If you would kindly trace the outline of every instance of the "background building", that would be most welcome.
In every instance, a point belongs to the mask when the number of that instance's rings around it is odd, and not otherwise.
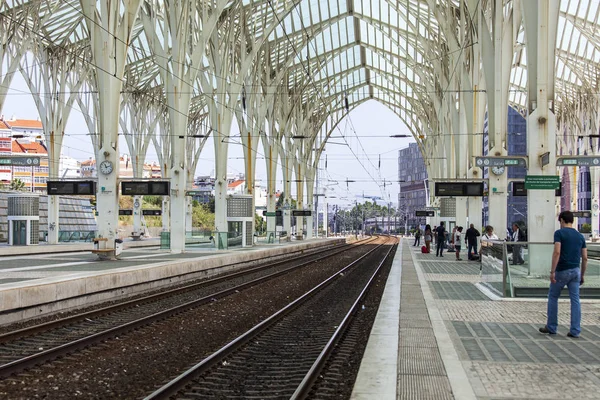
[[[425,217],[416,217],[416,211],[425,209],[426,205],[426,186],[428,177],[425,165],[419,148],[416,143],[410,143],[408,147],[398,151],[398,173],[400,190],[398,197],[398,208],[402,222],[407,229],[412,229],[420,225],[425,225]]]

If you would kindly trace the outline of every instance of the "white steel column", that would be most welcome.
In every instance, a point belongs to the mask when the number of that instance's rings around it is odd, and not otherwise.
[[[456,226],[460,226],[467,227],[467,201],[468,197],[458,197],[454,200],[456,200],[456,211],[455,216]]]
[[[554,98],[554,76],[555,42],[558,17],[558,1],[552,0],[522,2],[524,11],[527,36],[529,74],[528,79],[529,104],[531,112],[527,118],[527,143],[529,160],[528,175],[537,175],[556,176],[556,117],[551,109]],[[528,239],[538,242],[552,242],[556,219],[554,190],[529,190],[527,199],[528,211]],[[530,246],[529,253],[530,274],[547,276],[551,260],[551,252],[545,247]],[[546,152],[550,153],[549,164],[542,166],[539,157]]]
[[[281,153],[281,159],[283,178],[284,189],[283,196],[284,196],[283,203],[283,230],[287,232],[288,235],[291,235],[291,193],[292,165],[292,160],[293,158],[291,141],[287,135],[282,138],[285,147]]]
[[[118,185],[119,163],[118,138],[119,119],[124,69],[127,59],[128,45],[141,0],[123,0],[119,2],[112,2],[105,0],[98,3],[81,1],[81,7],[88,30],[91,36],[91,46],[96,74],[99,104],[99,110],[95,110],[99,128],[97,144],[95,148],[97,166],[105,160],[113,163],[115,169],[108,175],[98,174],[97,210],[99,214],[98,223],[98,235],[107,239],[106,248],[113,249],[118,229]]]

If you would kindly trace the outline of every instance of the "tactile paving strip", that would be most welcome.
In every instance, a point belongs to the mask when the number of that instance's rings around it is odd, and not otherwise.
[[[400,375],[398,382],[398,399],[417,400],[428,400],[433,399],[448,400],[453,399],[451,388],[447,376],[409,375]]]
[[[420,375],[433,375],[446,376],[445,371],[441,357],[438,348],[412,347],[399,347],[399,361],[398,370],[399,374]]]
[[[437,348],[437,343],[434,334],[433,329],[429,328],[418,328],[415,327],[411,328],[400,328],[400,346],[413,347],[426,347]]]

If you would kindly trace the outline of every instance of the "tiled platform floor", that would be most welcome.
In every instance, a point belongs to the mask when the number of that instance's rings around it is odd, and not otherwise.
[[[538,328],[546,323],[546,300],[490,300],[476,287],[478,271],[477,263],[466,261],[455,261],[453,257],[446,258],[442,261],[433,254],[421,254],[420,250],[405,243],[404,248],[412,254],[417,269],[433,294],[435,305],[439,311],[451,340],[451,344],[458,355],[475,395],[481,399],[559,399],[563,398],[600,399],[600,301],[587,300],[582,302],[582,334],[580,340],[566,337],[570,316],[569,300],[559,302],[559,334],[551,337],[538,332]]]

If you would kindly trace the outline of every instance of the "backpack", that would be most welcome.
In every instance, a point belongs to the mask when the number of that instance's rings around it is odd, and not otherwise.
[[[423,253],[428,253],[427,247],[426,246],[422,246],[421,251]]]

